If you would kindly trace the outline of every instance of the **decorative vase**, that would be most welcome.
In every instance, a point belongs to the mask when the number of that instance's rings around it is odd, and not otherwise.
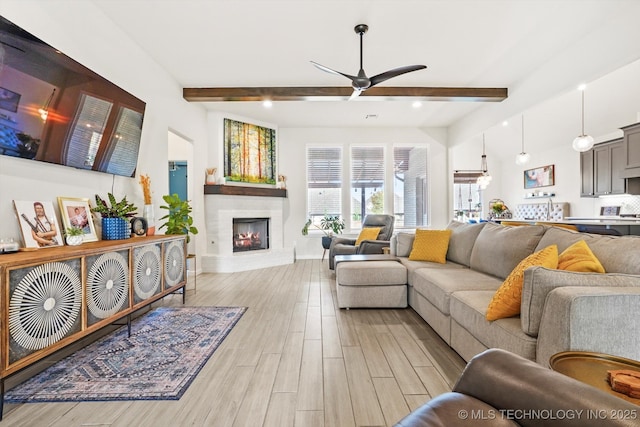
[[[130,237],[130,227],[129,223],[126,219],[118,218],[102,218],[102,240],[115,240],[126,239]]]
[[[145,204],[143,210],[143,216],[147,222],[147,231],[146,235],[151,236],[155,234],[155,225],[154,208],[153,204]]]
[[[70,235],[66,236],[66,243],[71,246],[74,246],[79,245],[84,242],[83,241],[84,237],[83,235]]]
[[[215,174],[207,174],[206,177],[206,184],[209,185],[214,185],[217,183]]]

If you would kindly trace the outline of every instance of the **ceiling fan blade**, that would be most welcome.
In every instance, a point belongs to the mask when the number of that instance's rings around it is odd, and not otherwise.
[[[326,72],[333,74],[340,75],[348,78],[353,81],[357,78],[356,77],[351,75],[346,74],[332,69],[322,65],[313,61],[309,61],[319,69]]]
[[[352,94],[348,100],[350,101],[351,100],[355,99],[359,97],[363,90],[355,89],[354,90]]]
[[[371,83],[370,86],[371,87],[384,81],[397,76],[407,73],[427,68],[425,65],[411,65],[392,69],[377,75],[370,78]]]

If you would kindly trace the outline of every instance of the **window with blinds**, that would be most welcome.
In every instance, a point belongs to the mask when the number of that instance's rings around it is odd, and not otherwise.
[[[338,216],[342,216],[342,205],[341,201],[342,197],[342,147],[307,147],[307,201],[308,217],[313,220],[313,224],[319,226],[321,218],[325,215]]]
[[[351,228],[361,228],[362,220],[367,214],[384,214],[384,178],[385,172],[384,147],[378,146],[352,146],[351,152]]]
[[[85,94],[81,95],[79,105],[74,118],[71,133],[68,139],[65,160],[65,164],[73,167],[85,169],[92,169],[99,149],[106,124],[113,104],[105,100],[101,99]]]
[[[398,228],[423,226],[429,224],[428,211],[427,158],[427,146],[394,146],[393,151],[393,162],[394,174],[393,181],[395,226]]]

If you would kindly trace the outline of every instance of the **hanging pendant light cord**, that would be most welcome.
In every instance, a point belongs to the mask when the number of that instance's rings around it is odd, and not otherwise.
[[[522,114],[522,153],[524,153],[525,152],[524,147],[524,117]]]
[[[583,136],[585,135],[584,126],[584,90],[582,90],[582,114],[581,118],[582,124],[582,131],[581,135]]]

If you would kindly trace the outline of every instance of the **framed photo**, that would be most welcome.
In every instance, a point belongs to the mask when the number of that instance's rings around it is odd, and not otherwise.
[[[93,222],[88,198],[78,198],[58,197],[58,202],[60,211],[65,229],[71,227],[82,228],[84,235],[83,242],[97,241],[98,239]]]
[[[48,201],[18,201],[14,200],[14,206],[17,213],[23,238],[25,248],[41,248],[63,246],[63,234],[57,220],[52,202]]]
[[[524,171],[524,188],[527,189],[550,186],[552,186],[555,184],[554,177],[554,165],[549,165],[541,167],[527,170]]]

